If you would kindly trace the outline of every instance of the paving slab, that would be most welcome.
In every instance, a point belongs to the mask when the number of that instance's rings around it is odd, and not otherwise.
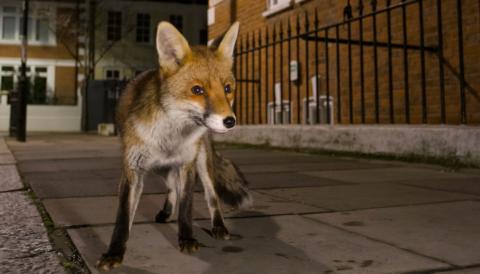
[[[119,137],[111,137],[101,136],[93,134],[63,133],[57,133],[53,134],[49,133],[41,133],[37,134],[33,133],[34,134],[29,134],[27,142],[19,142],[12,138],[7,137],[5,141],[6,141],[8,145],[16,150],[36,148],[42,147],[46,147],[50,146],[55,147],[66,145],[78,145],[90,146],[101,145],[115,145],[120,146]]]
[[[51,246],[47,236],[47,232],[39,215],[36,208],[25,193],[19,192],[0,193],[0,263],[0,273],[66,273],[60,265],[56,253]]]
[[[29,182],[39,182],[39,183],[47,181],[60,181],[60,182],[73,179],[101,179],[99,178],[108,179],[119,179],[121,175],[121,169],[118,167],[113,169],[91,170],[72,170],[68,171],[48,172],[42,172],[22,173],[22,177]]]
[[[450,201],[468,200],[477,198],[471,195],[432,190],[408,186],[386,183],[378,184],[366,184],[344,185],[317,187],[309,187],[280,189],[258,190],[262,193],[318,207],[339,211],[373,208],[398,206]]]
[[[70,147],[68,148],[62,147],[61,149],[48,147],[48,148],[26,150],[24,151],[15,151],[15,158],[19,161],[42,160],[66,159],[83,158],[93,158],[112,157],[116,157],[121,158],[121,153],[120,148],[107,148],[103,147],[95,148],[91,148],[90,146],[86,148],[84,146],[83,149],[81,147],[75,148]]]
[[[113,224],[115,220],[115,216],[119,199],[115,196],[109,196],[107,197],[90,197],[78,198],[46,199],[43,202],[48,212],[56,226],[72,226],[97,224]],[[226,206],[222,206],[225,217],[251,217],[271,215],[278,215],[323,212],[327,211],[317,207],[313,207],[261,194],[253,191],[254,206],[250,209],[246,210],[236,210]],[[143,195],[136,213],[134,222],[154,222],[154,217],[162,207],[166,195],[160,194],[150,194],[148,195]],[[203,193],[194,193],[194,204],[193,217],[196,219],[210,219],[210,217]]]
[[[307,163],[296,163],[296,162],[281,164],[269,164],[247,165],[240,165],[239,167],[243,173],[257,173],[280,172],[291,172],[310,171],[333,170],[360,169],[378,168],[385,167],[391,167],[392,165],[385,163],[373,163],[360,161],[344,160],[333,159],[329,162]]]
[[[300,163],[309,163],[328,162],[332,160],[330,157],[321,155],[312,155],[290,152],[273,151],[263,150],[232,150],[230,151],[221,151],[220,153],[225,157],[232,160],[238,165],[247,165],[270,164],[277,164]]]
[[[459,169],[459,173],[460,172],[467,174],[471,174],[480,176],[480,168],[463,168]]]
[[[22,173],[26,181],[35,191],[40,198],[58,198],[88,196],[94,196],[117,195],[118,183],[122,171],[117,167],[116,169],[79,170],[52,172],[34,172]],[[322,186],[344,184],[346,183],[333,180],[326,178],[320,178],[296,173],[282,172],[277,173],[250,173],[245,175],[251,189],[285,187],[316,186]],[[144,193],[165,193],[166,189],[163,178],[153,172],[149,172],[145,178]],[[202,190],[201,184],[197,184],[196,191]]]
[[[74,197],[97,196],[110,196],[117,195],[118,191],[118,183],[120,179],[121,173],[120,169],[107,169],[103,170],[68,171],[52,172],[43,172],[23,173],[24,181],[32,187],[39,198],[43,199],[48,198],[61,198]],[[168,190],[165,186],[164,179],[160,176],[151,171],[145,178],[144,183],[144,193],[164,193]],[[200,183],[195,186],[195,191],[201,191],[202,187]]]
[[[119,178],[97,178],[93,179],[78,178],[67,178],[60,180],[54,180],[50,181],[46,180],[32,180],[26,179],[37,195],[40,199],[53,198],[80,197],[91,196],[110,196],[118,194],[118,186]],[[144,189],[144,193],[165,193],[167,190],[163,181],[151,180],[145,180]]]
[[[224,148],[216,146],[216,151],[217,151],[222,155],[226,157],[236,157],[243,158],[247,159],[252,157],[253,156],[258,156],[279,155],[286,156],[299,155],[310,156],[307,154],[303,153],[299,153],[287,151],[275,150],[266,149],[244,148]]]
[[[109,169],[118,168],[122,166],[121,158],[117,157],[111,157],[109,158],[97,158],[92,160],[91,158],[60,159],[51,160],[23,161],[18,164],[18,168],[20,172],[24,173],[39,172],[55,172],[59,171],[82,170],[94,170]]]
[[[365,208],[380,210],[403,208],[426,203],[455,204],[450,201],[478,201],[479,186],[476,182],[480,177],[479,172],[461,173],[443,172],[440,167],[380,161],[369,161],[350,158],[267,150],[222,148],[219,152],[236,163],[246,175],[254,192],[255,207],[248,211],[235,211],[225,208],[227,224],[234,235],[232,241],[215,241],[203,229],[211,228],[203,193],[195,193],[194,217],[196,221],[195,232],[201,242],[208,246],[192,256],[182,255],[177,248],[177,224],[152,224],[154,217],[163,204],[165,188],[160,176],[153,173],[147,175],[144,194],[140,203],[126,259],[127,266],[111,273],[334,273],[432,273],[455,267],[430,257],[430,249],[443,249],[454,241],[452,252],[461,257],[462,234],[471,235],[478,219],[477,211],[446,210],[430,215],[421,211],[417,220],[414,212],[389,215],[372,215],[373,228],[391,219],[393,229],[386,225],[372,232],[373,236],[351,229],[369,225],[368,220],[347,220],[338,224],[310,217],[330,215],[329,211],[344,211],[336,215],[355,214]],[[117,206],[117,186],[121,171],[121,147],[117,138],[88,135],[48,135],[32,135],[27,143],[19,143],[9,138],[7,142],[20,164],[23,180],[30,184],[42,201],[57,227],[66,226],[75,243],[91,268],[100,254],[104,252],[110,238]],[[480,260],[472,254],[462,266],[478,266]],[[472,246],[480,241],[475,238],[463,253],[480,253]],[[389,237],[404,241],[404,245],[388,241]],[[443,242],[435,243],[438,237],[444,237]],[[2,154],[2,143],[0,139],[0,157]],[[465,221],[469,217],[475,220]]]
[[[480,272],[480,267],[474,267],[472,268],[464,269],[454,270],[448,271],[436,272],[433,274],[479,274]]]
[[[21,180],[15,165],[0,165],[0,191],[9,191],[13,190],[22,189],[23,187]]]
[[[0,136],[0,153],[6,153],[10,152],[4,140],[4,138],[2,138],[1,134]]]
[[[459,202],[383,209],[375,209],[343,213],[331,213],[309,216],[308,217],[370,237],[435,258],[437,258],[455,265],[466,266],[480,263],[480,202],[476,201]]]
[[[469,177],[465,178],[461,178],[453,180],[451,179],[431,179],[411,180],[401,181],[400,183],[402,184],[421,187],[432,189],[454,192],[464,193],[474,195],[480,195],[480,177]]]
[[[53,197],[68,197],[77,196],[83,193],[92,193],[94,196],[97,192],[93,189],[89,189],[89,186],[94,186],[98,184],[98,195],[107,195],[112,191],[111,186],[118,183],[120,176],[112,177],[102,176],[103,171],[90,171],[69,171],[55,172],[23,173],[22,176],[24,182],[32,187],[40,198]],[[47,193],[50,189],[54,190],[51,194]],[[105,187],[109,191],[105,191]],[[101,186],[105,184],[108,186]]]
[[[463,173],[449,172],[438,170],[422,168],[406,167],[393,167],[389,168],[366,169],[326,171],[304,172],[305,175],[316,176],[323,178],[327,178],[353,183],[368,183],[389,182],[410,180],[431,179],[445,179],[480,178],[480,176],[477,176]]]
[[[302,174],[293,172],[276,172],[272,173],[245,173],[244,175],[249,184],[249,187],[253,189],[260,188],[298,187],[315,186],[321,186],[334,185],[345,184],[344,182],[338,181],[328,178],[321,178]]]
[[[6,152],[4,153],[0,153],[0,165],[11,165],[16,164],[15,158],[14,158],[10,152]]]
[[[176,224],[148,224],[134,225],[130,238],[126,255],[124,259],[124,265],[110,273],[229,273],[233,274],[240,273],[332,273],[337,270],[343,273],[396,273],[445,268],[447,265],[437,261],[410,253],[382,243],[377,242],[298,216],[279,216],[268,218],[240,219],[228,219],[227,224],[234,235],[231,241],[220,241],[212,239],[202,228],[209,228],[209,221],[196,222],[194,233],[199,241],[206,246],[192,255],[182,254],[177,247]],[[68,229],[69,234],[93,273],[98,273],[93,267],[94,263],[105,250],[112,232],[112,226]]]

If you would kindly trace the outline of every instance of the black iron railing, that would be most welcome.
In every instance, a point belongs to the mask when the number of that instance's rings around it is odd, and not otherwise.
[[[344,10],[344,19],[339,22],[321,26],[317,10],[284,20],[240,37],[236,49],[234,70],[237,80],[237,91],[234,109],[241,124],[308,124],[329,123],[404,124],[480,124],[480,99],[477,86],[471,85],[468,81],[480,73],[479,65],[466,67],[465,57],[464,21],[461,0],[441,0],[425,2],[421,0],[383,1],[367,1],[358,0],[354,9],[349,1]],[[479,35],[479,27],[468,29],[468,35]],[[468,46],[472,47],[473,42],[479,44],[478,39],[470,39]],[[449,40],[446,44],[445,32]]]

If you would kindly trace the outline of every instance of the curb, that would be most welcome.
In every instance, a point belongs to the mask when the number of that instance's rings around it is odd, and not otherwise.
[[[2,264],[0,267],[0,273],[9,273],[13,271],[20,273],[32,273],[31,271],[38,273],[65,273],[64,269],[61,265],[55,250],[50,242],[47,230],[42,220],[40,213],[32,200],[28,190],[23,184],[18,172],[15,159],[5,142],[3,137],[0,137],[0,215],[2,222],[0,225],[0,244]]]

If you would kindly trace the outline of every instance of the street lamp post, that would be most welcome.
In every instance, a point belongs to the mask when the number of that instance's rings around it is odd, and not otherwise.
[[[26,71],[27,52],[28,38],[28,24],[29,4],[29,0],[25,0],[23,7],[23,19],[22,34],[21,57],[21,63],[19,84],[18,109],[18,117],[16,129],[16,137],[18,141],[25,142],[26,140],[26,125],[27,103],[27,99],[29,86],[29,82],[27,78]]]

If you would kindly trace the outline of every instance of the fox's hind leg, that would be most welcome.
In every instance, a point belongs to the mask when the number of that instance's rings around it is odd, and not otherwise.
[[[160,210],[155,217],[155,222],[160,223],[166,223],[170,222],[175,214],[176,208],[176,204],[177,194],[175,190],[168,189],[168,192],[164,202],[163,209]]]
[[[170,169],[167,174],[166,179],[165,177],[166,184],[168,191],[165,200],[164,204],[163,209],[159,211],[154,220],[158,223],[166,223],[172,220],[176,213],[178,207],[177,198],[178,196],[176,186],[178,177],[176,173]]]
[[[123,259],[126,248],[126,243],[128,239],[134,217],[143,188],[143,176],[140,171],[126,170],[122,176],[119,191],[119,204],[117,212],[116,222],[109,247],[106,253],[101,256],[96,265],[101,271],[107,271],[120,265]]]
[[[203,145],[200,150],[199,154],[197,158],[197,171],[200,179],[204,188],[204,192],[212,222],[212,235],[217,239],[222,239],[226,240],[230,239],[230,235],[225,225],[221,209],[219,197],[218,197],[213,184],[213,161],[209,157],[205,148]]]

